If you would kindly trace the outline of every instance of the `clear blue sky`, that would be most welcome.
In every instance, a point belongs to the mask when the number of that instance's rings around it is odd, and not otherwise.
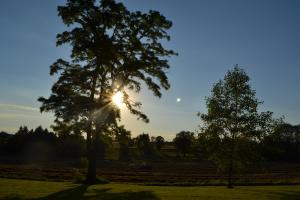
[[[167,138],[172,138],[174,134],[182,130],[196,130],[199,121],[195,114],[199,111],[205,112],[205,96],[209,96],[212,84],[222,78],[228,69],[232,68],[236,64],[240,64],[251,77],[251,83],[259,98],[265,102],[261,110],[271,110],[278,116],[285,115],[287,123],[300,124],[300,11],[300,1],[292,0],[193,0],[186,1],[177,0],[125,0],[125,4],[129,9],[147,11],[151,9],[158,10],[173,22],[173,28],[169,32],[172,38],[166,46],[178,52],[180,56],[170,59],[171,68],[168,73],[171,84],[171,89],[163,93],[163,97],[158,100],[145,91],[133,97],[143,102],[143,109],[150,118],[150,124],[145,124],[134,119],[136,118],[123,111],[123,123],[135,135],[145,132],[155,135],[161,135]],[[2,0],[0,10],[0,130],[13,132],[21,125],[28,125],[31,129],[41,124],[47,128],[53,122],[52,114],[41,114],[37,111],[40,104],[35,100],[40,96],[48,96],[54,79],[49,76],[49,66],[58,58],[68,58],[69,47],[55,47],[55,35],[66,29],[57,15],[56,6],[64,4],[63,0],[42,1],[38,0]],[[183,100],[179,103],[175,103],[178,96]]]

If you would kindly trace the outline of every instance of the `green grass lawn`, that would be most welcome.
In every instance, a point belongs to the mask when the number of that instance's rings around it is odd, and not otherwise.
[[[124,199],[133,200],[168,199],[172,200],[181,199],[219,199],[223,200],[230,199],[244,199],[259,200],[263,199],[282,200],[300,200],[300,186],[240,186],[233,189],[228,189],[221,186],[205,186],[193,187],[147,186],[128,184],[122,184],[114,183],[103,185],[96,185],[90,186],[75,184],[68,182],[49,182],[9,179],[0,179],[0,199],[5,200],[23,200],[27,199],[44,200],[64,200],[68,199],[77,200],[107,200],[119,200]]]

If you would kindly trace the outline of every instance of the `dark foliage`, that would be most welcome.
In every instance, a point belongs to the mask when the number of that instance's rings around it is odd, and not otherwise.
[[[232,189],[232,174],[236,171],[245,168],[247,165],[255,163],[261,158],[258,150],[259,143],[264,136],[272,132],[276,124],[272,117],[272,112],[258,112],[258,106],[263,103],[256,98],[256,92],[251,87],[249,82],[250,78],[243,69],[241,69],[237,64],[233,69],[228,71],[223,80],[218,81],[213,87],[211,92],[211,96],[206,99],[207,113],[199,115],[202,121],[201,129],[200,131],[202,140],[206,141],[207,152],[209,153],[209,158],[215,162],[219,167],[219,169],[228,172],[228,187]]]
[[[127,160],[130,158],[129,151],[129,147],[131,140],[131,132],[127,130],[126,130],[124,126],[113,126],[111,132],[112,133],[119,145],[119,160]]]
[[[68,160],[73,160],[78,159],[82,156],[85,156],[85,141],[83,137],[79,135],[64,134],[58,135],[45,129],[40,126],[33,130],[28,130],[27,126],[21,126],[16,133],[11,135],[7,134],[1,134],[0,141],[1,147],[2,149],[1,154],[10,156],[23,158],[27,161],[40,161],[61,160],[59,159]]]
[[[5,151],[11,155],[20,156],[24,157],[29,160],[46,160],[54,157],[55,155],[57,140],[57,138],[54,133],[50,132],[46,129],[44,129],[40,126],[34,130],[30,130],[30,132],[26,126],[22,127],[22,125],[17,132],[9,138],[6,144]]]
[[[9,140],[13,135],[7,133],[2,131],[1,133],[0,131],[0,155],[4,155],[6,154],[6,150],[7,144]]]
[[[291,162],[300,161],[300,125],[296,125],[294,126],[290,124],[284,124],[280,125],[273,133],[265,137],[262,143],[263,149],[263,153],[264,157],[268,160],[275,161],[286,161]]]
[[[9,134],[4,132],[0,132],[0,154],[3,156],[15,156],[39,159],[40,158],[51,160],[79,160],[86,156],[86,141],[82,135],[71,132],[60,132],[55,134],[40,127],[34,130],[30,130],[25,126],[20,128],[15,134]],[[166,144],[167,148],[174,145],[178,153],[188,153],[199,160],[205,160],[209,159],[210,153],[207,147],[218,148],[201,133],[196,138],[191,132],[177,134],[176,138],[171,142],[166,142],[162,143],[163,139],[159,137],[151,137],[151,142],[148,134],[143,134],[131,140],[131,134],[123,126],[111,128],[110,132],[106,133],[100,138],[98,148],[98,158],[105,158],[107,152],[112,145],[112,140],[115,139],[119,145],[119,159],[127,161],[134,156],[134,152],[130,152],[128,148],[137,148],[145,155],[152,155],[155,148],[159,150],[158,144]],[[260,154],[264,160],[268,161],[285,162],[300,162],[300,146],[299,137],[300,133],[299,129],[300,125],[281,124],[272,132],[264,137],[260,143],[255,142],[251,143],[247,142],[242,144],[243,150],[240,152],[252,150],[254,155]],[[247,160],[251,158],[248,154]]]
[[[58,155],[60,158],[67,159],[72,159],[76,160],[86,155],[85,141],[83,137],[81,135],[69,134],[63,134],[65,135],[60,135],[58,138],[57,149]]]
[[[149,134],[141,133],[143,134],[138,135],[136,138],[136,145],[138,149],[138,150],[142,152],[145,157],[149,156],[153,154],[153,147],[150,141],[150,139]]]
[[[176,134],[176,136],[173,141],[173,142],[178,152],[183,154],[185,157],[187,153],[190,152],[192,145],[195,139],[194,134],[194,133],[187,131],[181,131],[180,133]]]
[[[161,136],[157,136],[156,138],[155,136],[154,142],[156,149],[159,150],[164,146],[165,142],[164,138]]]

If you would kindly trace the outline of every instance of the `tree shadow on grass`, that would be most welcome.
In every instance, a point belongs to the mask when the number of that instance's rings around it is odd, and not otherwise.
[[[281,191],[277,192],[269,192],[269,194],[273,196],[274,195],[278,197],[278,199],[283,200],[300,200],[300,191],[284,191],[280,192]]]
[[[159,200],[159,198],[150,191],[136,191],[138,192],[129,191],[121,192],[117,193],[111,192],[111,188],[98,189],[94,189],[87,192],[88,186],[89,185],[80,185],[80,186],[73,188],[57,192],[44,197],[38,198],[29,199],[18,196],[8,197],[3,200],[70,200],[99,200],[97,199],[106,200]]]
[[[249,189],[245,189],[237,188],[240,190],[244,190],[253,192],[262,194],[266,194],[269,198],[270,199],[290,200],[300,200],[300,191],[291,191],[287,190],[279,191],[261,190]]]

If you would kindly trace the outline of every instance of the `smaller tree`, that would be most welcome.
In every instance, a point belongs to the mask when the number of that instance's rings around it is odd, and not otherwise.
[[[158,136],[156,137],[155,138],[155,142],[154,140],[156,148],[158,150],[159,150],[164,146],[165,142],[164,138],[162,136]]]
[[[112,132],[119,144],[119,159],[122,160],[127,160],[129,157],[129,148],[131,137],[131,132],[125,129],[126,128],[122,125],[123,126],[115,126],[112,128]]]
[[[137,148],[146,156],[148,156],[152,154],[152,146],[150,142],[150,139],[149,134],[141,133],[143,134],[141,134],[136,138]]]
[[[186,155],[190,150],[194,140],[195,140],[194,133],[187,131],[181,131],[180,133],[176,134],[176,136],[173,141],[176,148],[178,152],[183,154],[185,158]]]
[[[202,160],[207,160],[208,156],[208,155],[205,145],[206,143],[205,138],[203,138],[201,134],[197,134],[199,135],[195,138],[195,141],[193,145],[192,146],[192,153],[197,159]]]
[[[29,131],[27,126],[20,126],[18,130],[15,134],[16,135],[26,135],[30,132]]]
[[[223,80],[221,80],[214,85],[210,96],[207,100],[206,103],[208,111],[207,114],[201,114],[200,117],[202,121],[200,137],[206,142],[206,148],[209,153],[209,157],[218,165],[219,169],[226,171],[228,174],[228,188],[233,188],[232,175],[236,170],[245,168],[247,165],[255,163],[259,158],[258,145],[265,134],[270,133],[273,129],[275,124],[271,112],[258,112],[258,105],[262,104],[255,96],[255,91],[251,89],[249,82],[250,78],[244,71],[236,65],[233,70],[228,71]]]
[[[104,160],[109,151],[113,150],[112,149],[112,146],[113,138],[110,133],[110,131],[106,130],[104,132],[96,138],[95,139],[93,142],[94,142],[95,154],[97,159]]]

